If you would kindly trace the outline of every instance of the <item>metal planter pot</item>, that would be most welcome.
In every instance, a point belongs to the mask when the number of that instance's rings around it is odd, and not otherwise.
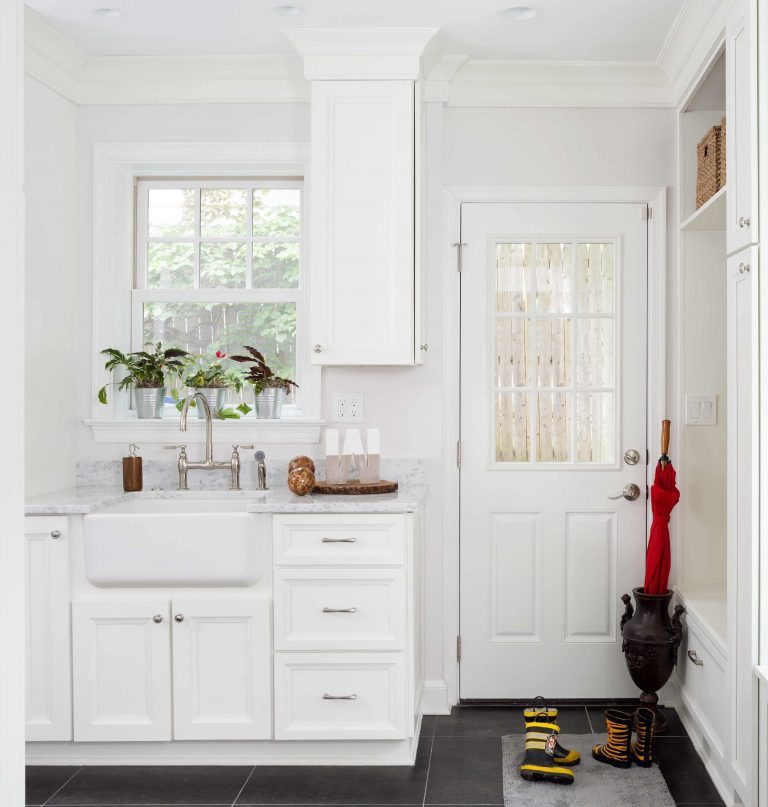
[[[160,419],[163,415],[164,402],[166,391],[166,387],[154,388],[137,388],[134,388],[134,397],[136,405],[137,415],[138,419]]]
[[[285,397],[285,388],[267,388],[255,395],[255,412],[257,418],[270,419],[279,419],[281,416],[282,408]]]
[[[218,412],[225,407],[228,389],[225,387],[215,387],[211,388],[198,388],[190,389],[190,394],[198,393],[202,393],[208,401],[211,410],[211,414],[215,417]],[[197,417],[201,419],[205,419],[205,413],[203,405],[197,400],[195,400]]]

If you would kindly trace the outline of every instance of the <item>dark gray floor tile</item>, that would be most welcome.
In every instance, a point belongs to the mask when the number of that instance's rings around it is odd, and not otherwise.
[[[421,737],[414,766],[257,766],[236,803],[239,807],[247,805],[421,805],[425,790],[431,745],[431,737]]]
[[[435,736],[452,737],[500,737],[504,735],[524,733],[523,708],[519,706],[493,705],[466,705],[454,707],[450,716],[437,716],[435,732]],[[566,706],[559,709],[558,722],[563,733],[589,733],[589,724],[584,706]]]
[[[655,741],[654,752],[671,794],[677,803],[690,805],[697,804],[723,805],[719,793],[709,777],[705,767],[689,738],[677,738],[669,737]]]
[[[630,703],[608,703],[600,705],[591,705],[587,707],[589,714],[595,733],[601,733],[605,731],[604,713],[607,708],[616,708],[626,712],[633,713],[638,706],[637,702]],[[687,734],[675,709],[661,707],[660,711],[666,718],[669,724],[669,731],[665,734],[659,736],[668,737],[686,737]]]
[[[422,717],[421,732],[421,736],[431,736],[434,732],[436,717],[435,715],[425,715]]]
[[[41,805],[47,800],[60,788],[79,770],[79,766],[26,766],[26,805]]]
[[[251,767],[237,766],[91,766],[82,769],[50,802],[51,806],[97,805],[104,807],[115,805],[211,805],[231,805],[251,772]]]
[[[425,804],[494,805],[503,804],[502,776],[502,748],[500,737],[435,737],[434,741]]]

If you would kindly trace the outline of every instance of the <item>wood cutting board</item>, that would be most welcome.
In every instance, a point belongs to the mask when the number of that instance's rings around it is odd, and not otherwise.
[[[350,480],[344,483],[328,483],[323,480],[318,480],[311,494],[332,495],[359,495],[392,493],[398,491],[398,483],[385,480],[382,480],[377,483],[361,483],[355,480]]]

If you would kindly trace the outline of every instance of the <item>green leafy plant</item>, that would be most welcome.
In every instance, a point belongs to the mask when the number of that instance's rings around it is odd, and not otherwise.
[[[120,390],[135,388],[160,388],[166,386],[166,379],[178,377],[189,363],[190,359],[188,352],[178,348],[163,348],[159,341],[154,347],[154,351],[139,351],[126,354],[114,348],[103,349],[100,353],[109,357],[104,370],[112,371],[120,367],[125,368],[126,374],[117,385]],[[107,404],[107,383],[98,392],[98,400],[103,404]],[[149,343],[146,347],[152,347]]]
[[[297,384],[290,379],[276,375],[267,364],[264,355],[255,348],[247,345],[243,348],[251,355],[238,355],[230,357],[234,361],[252,364],[247,369],[245,380],[252,384],[256,395],[269,388],[283,388],[289,395],[293,388],[298,388]]]
[[[238,392],[242,390],[243,384],[243,374],[236,370],[225,370],[221,361],[227,358],[227,354],[221,351],[216,351],[216,361],[211,363],[206,367],[200,367],[183,381],[186,387],[193,388],[230,388]]]

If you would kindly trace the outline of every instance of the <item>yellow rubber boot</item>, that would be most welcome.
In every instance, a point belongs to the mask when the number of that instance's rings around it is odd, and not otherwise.
[[[557,763],[555,759],[555,750],[560,727],[553,723],[536,721],[526,725],[525,755],[520,768],[521,777],[529,781],[544,781],[559,784],[572,784],[574,780],[574,774],[570,768]]]
[[[639,707],[635,714],[635,722],[636,738],[631,745],[631,756],[633,761],[639,766],[648,768],[652,766],[654,760],[653,753],[653,732],[655,721],[655,715],[652,710],[644,707]]]
[[[549,706],[543,697],[537,696],[530,707],[525,709],[523,714],[526,727],[533,722],[545,722],[557,724],[558,709],[554,707]],[[558,740],[556,745],[554,758],[555,762],[561,765],[573,766],[579,764],[581,757],[579,752],[577,751],[564,748]]]

